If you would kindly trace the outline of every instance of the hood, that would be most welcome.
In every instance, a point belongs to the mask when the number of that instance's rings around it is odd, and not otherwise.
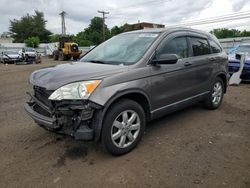
[[[80,62],[75,62],[73,63],[69,63],[55,66],[55,67],[46,68],[36,71],[31,74],[30,79],[31,84],[45,88],[48,90],[53,90],[57,89],[62,86],[70,83],[80,81],[84,81],[96,79],[102,79],[110,75],[116,74],[117,73],[124,72],[128,70],[127,66],[112,65],[92,63]]]
[[[20,57],[19,54],[5,54],[6,57],[11,58],[19,58]]]
[[[36,55],[36,52],[26,51],[25,54],[30,55]]]

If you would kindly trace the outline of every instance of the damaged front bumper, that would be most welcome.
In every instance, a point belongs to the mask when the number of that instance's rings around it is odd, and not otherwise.
[[[95,104],[92,104],[88,101],[49,101],[51,105],[46,104],[38,99],[36,96],[30,93],[26,93],[31,97],[31,101],[24,103],[24,107],[29,116],[40,126],[47,130],[60,134],[64,134],[69,135],[73,137],[78,140],[93,140],[94,136],[94,130],[93,119],[95,111],[101,107]]]

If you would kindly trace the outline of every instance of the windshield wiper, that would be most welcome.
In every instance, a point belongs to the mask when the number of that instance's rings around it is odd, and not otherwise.
[[[90,60],[87,62],[97,63],[101,64],[105,64],[105,62],[100,60]]]

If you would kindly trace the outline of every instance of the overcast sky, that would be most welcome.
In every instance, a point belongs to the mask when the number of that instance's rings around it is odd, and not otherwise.
[[[90,0],[33,0],[0,0],[0,33],[8,30],[10,19],[18,19],[22,16],[28,13],[33,14],[35,9],[44,12],[47,23],[47,28],[54,33],[61,33],[60,25],[61,21],[58,14],[63,10],[67,12],[66,19],[66,32],[69,34],[75,34],[87,27],[92,17],[102,15],[97,13],[97,10],[102,10],[109,11],[110,13],[106,22],[109,28],[115,25],[122,25],[126,23],[130,24],[139,22],[150,22],[168,25],[180,23],[184,21],[191,21],[243,11],[250,10],[250,0],[153,0],[118,0]],[[250,18],[244,20],[213,24],[196,26],[197,28],[209,31],[213,28],[224,27],[240,29],[250,29]]]

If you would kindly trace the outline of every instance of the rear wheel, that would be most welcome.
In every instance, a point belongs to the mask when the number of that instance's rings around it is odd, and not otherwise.
[[[53,60],[58,60],[59,56],[58,58],[58,54],[59,53],[55,52],[53,54]]]
[[[60,51],[59,54],[59,60],[61,61],[65,61],[66,59],[66,57],[63,52]]]
[[[142,107],[136,102],[128,99],[124,99],[119,101],[112,105],[108,111],[104,121],[102,132],[102,143],[108,152],[114,155],[121,155],[126,153],[130,151],[135,148],[141,139],[144,132],[146,122],[145,117],[145,113]]]
[[[211,89],[210,88],[210,93],[206,100],[204,102],[204,106],[209,109],[217,109],[221,104],[223,97],[224,93],[224,89],[225,87],[223,82],[221,78],[217,77],[213,83]]]
[[[28,62],[29,60],[28,55],[26,53],[24,60],[25,58],[25,62]]]

